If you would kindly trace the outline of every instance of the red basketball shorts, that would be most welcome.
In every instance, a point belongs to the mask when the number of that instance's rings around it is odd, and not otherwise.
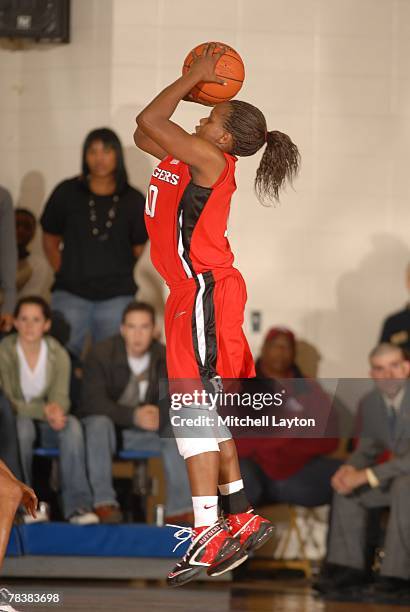
[[[216,377],[227,378],[245,378],[255,376],[254,364],[251,352],[242,328],[247,295],[245,283],[239,271],[234,268],[206,272],[172,285],[165,309],[165,324],[167,363],[168,375],[170,379],[194,379],[209,380]]]

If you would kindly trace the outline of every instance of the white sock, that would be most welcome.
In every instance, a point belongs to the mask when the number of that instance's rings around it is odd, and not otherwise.
[[[211,525],[217,521],[218,517],[218,496],[198,496],[193,498],[192,496],[194,516],[194,527],[207,526]]]
[[[219,492],[220,490],[221,495],[225,496],[228,495],[235,493],[243,489],[244,487],[243,481],[241,478],[240,480],[234,481],[230,483],[219,485],[218,486]]]

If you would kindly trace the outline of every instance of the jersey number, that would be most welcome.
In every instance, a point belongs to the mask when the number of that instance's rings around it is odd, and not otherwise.
[[[158,187],[154,185],[150,185],[148,191],[146,200],[145,211],[147,215],[152,218],[154,217],[155,213],[156,204],[159,190]]]

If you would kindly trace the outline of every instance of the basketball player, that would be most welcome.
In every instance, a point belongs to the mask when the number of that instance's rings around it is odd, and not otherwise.
[[[215,53],[216,46],[210,43],[199,57],[195,53],[190,70],[160,93],[138,116],[134,139],[138,147],[162,160],[152,175],[146,203],[146,224],[151,243],[151,256],[153,263],[170,288],[165,314],[168,374],[170,379],[194,379],[214,382],[224,378],[244,378],[255,376],[252,356],[242,329],[246,292],[243,276],[232,266],[234,258],[226,236],[231,197],[235,189],[235,166],[238,156],[251,156],[265,146],[254,183],[259,199],[277,199],[281,187],[295,176],[299,167],[299,151],[286,134],[268,131],[262,112],[248,103],[234,100],[216,105],[208,117],[201,120],[192,135],[170,120],[181,99],[189,99],[189,93],[198,82],[217,82],[223,87],[223,80],[217,77],[214,67],[225,50]],[[181,585],[192,579],[206,566],[210,576],[222,574],[245,560],[250,550],[260,546],[272,535],[273,525],[253,512],[245,496],[234,442],[227,428],[221,438],[177,438],[178,449],[186,461],[192,493],[195,521],[190,548],[168,577],[168,585]],[[218,488],[222,498],[221,504],[226,521],[218,521]]]
[[[33,490],[21,482],[16,479],[12,473],[2,461],[0,461],[0,569],[3,562],[9,537],[15,514],[21,502],[35,519],[38,501],[37,503],[37,498]]]
[[[6,464],[0,461],[0,570],[4,559],[12,525],[18,506],[22,503],[35,519],[38,501],[33,490],[15,478],[11,471],[7,468]],[[10,592],[4,588],[0,589],[0,612],[17,612],[9,603]]]

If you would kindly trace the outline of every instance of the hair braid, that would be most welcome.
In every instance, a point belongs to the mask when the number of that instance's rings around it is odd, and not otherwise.
[[[292,184],[293,180],[297,174],[300,166],[300,155],[297,147],[292,141],[288,135],[278,131],[272,131],[267,133],[267,144],[258,168],[255,180],[255,190],[259,200],[263,203],[265,199],[272,201],[279,201],[279,192],[284,187],[286,182]]]
[[[287,135],[278,131],[267,132],[266,118],[259,109],[249,103],[237,100],[229,101],[231,111],[225,121],[225,128],[232,136],[233,144],[231,153],[240,157],[253,155],[266,144],[266,147],[257,171],[254,185],[258,199],[264,204],[266,200],[279,201],[279,193],[287,181],[292,184],[293,179],[297,175],[300,165],[300,155],[297,147]]]

